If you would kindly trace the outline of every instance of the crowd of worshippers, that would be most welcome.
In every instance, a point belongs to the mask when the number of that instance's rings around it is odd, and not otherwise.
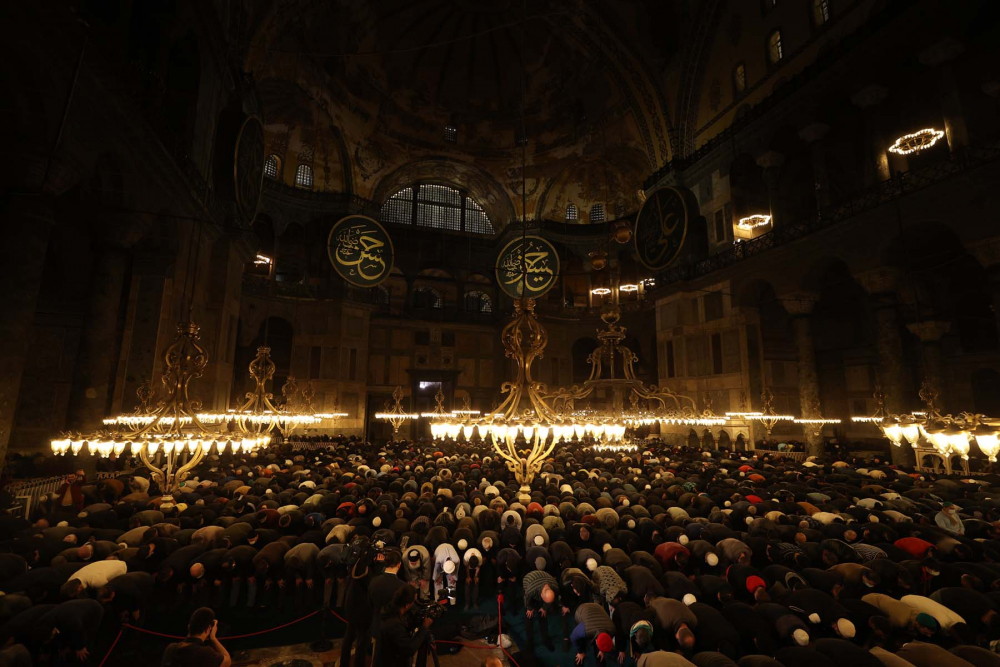
[[[364,667],[372,649],[376,667],[400,662],[427,637],[427,621],[414,630],[400,622],[400,611],[415,604],[441,603],[455,614],[502,608],[504,626],[522,616],[527,655],[538,640],[570,663],[718,667],[1000,666],[1000,520],[1000,477],[946,478],[897,468],[879,460],[755,458],[753,454],[650,446],[646,451],[602,453],[574,443],[559,448],[523,492],[504,462],[484,446],[407,441],[379,445],[341,438],[322,450],[297,451],[276,446],[257,454],[208,456],[169,497],[140,471],[93,484],[75,474],[27,519],[0,515],[0,630],[6,643],[0,662],[87,660],[102,622],[156,625],[148,604],[225,607],[338,607],[347,622],[339,667]]]

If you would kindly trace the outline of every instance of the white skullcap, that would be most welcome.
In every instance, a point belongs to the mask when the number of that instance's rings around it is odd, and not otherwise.
[[[745,519],[745,523],[748,525],[750,525],[752,524],[754,520],[753,517],[749,516],[748,515]]]
[[[816,624],[820,623],[821,618],[819,614],[814,612],[809,615],[808,618],[811,623]]]
[[[57,527],[68,527],[68,525],[69,525],[67,521],[61,521],[57,523]]]
[[[603,552],[605,552],[609,551],[612,547],[610,543],[605,543],[602,548]]]
[[[878,523],[879,522],[879,518],[877,516],[873,515],[869,515],[869,521],[874,523]]]
[[[380,527],[380,526],[382,522],[381,517],[377,516],[375,516],[372,520],[372,525],[377,528]]]
[[[683,596],[682,601],[685,605],[689,606],[696,602],[697,598],[692,594],[688,593]]]
[[[535,545],[539,546],[543,545],[544,541],[544,537],[540,534],[536,534],[533,540],[533,541]]]
[[[468,545],[467,540],[463,539],[460,539],[457,544],[456,547],[457,545],[458,550],[463,551],[467,549]]]
[[[484,549],[488,550],[492,548],[493,542],[492,543],[492,538],[488,537],[485,537],[482,541],[482,545]]]
[[[793,638],[797,645],[802,646],[808,645],[809,641],[809,634],[803,628],[799,628],[794,630],[792,634]]]
[[[689,543],[689,539],[687,535],[682,534],[678,538],[678,543],[682,545],[685,545]]]
[[[586,561],[586,568],[591,571],[595,571],[598,566],[596,559],[592,558],[588,558]]]
[[[724,502],[725,507],[731,507],[731,501],[728,500]]]
[[[630,502],[628,498],[623,498],[620,504],[626,507],[630,505]]]
[[[631,529],[635,528],[636,523],[633,519],[629,519],[626,524],[629,529]]]
[[[442,568],[444,572],[448,574],[452,574],[455,570],[455,564],[452,560],[448,560],[444,563]]]
[[[847,639],[853,638],[855,635],[855,626],[851,621],[845,618],[841,618],[836,623],[839,634],[843,637]]]
[[[713,567],[717,565],[719,561],[718,556],[714,553],[707,553],[706,556],[706,562],[709,566]]]

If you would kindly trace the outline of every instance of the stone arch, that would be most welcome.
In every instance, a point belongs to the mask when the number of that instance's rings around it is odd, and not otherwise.
[[[747,451],[747,439],[743,433],[739,433],[736,438],[734,445],[734,449],[739,452],[743,452]]]
[[[719,434],[718,439],[718,449],[723,450],[733,450],[733,443],[729,433],[727,429],[722,429]]]

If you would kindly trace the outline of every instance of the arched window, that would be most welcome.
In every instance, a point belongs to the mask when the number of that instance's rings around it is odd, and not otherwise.
[[[382,222],[420,226],[455,231],[463,231],[476,234],[494,234],[495,230],[484,208],[475,200],[453,187],[435,184],[420,184],[400,190],[387,199],[381,209],[380,218]]]
[[[301,164],[297,167],[295,181],[295,186],[299,188],[308,189],[312,190],[314,181],[313,176],[313,170],[309,165]]]
[[[424,309],[443,309],[443,299],[439,291],[429,287],[422,287],[414,290],[414,307]]]
[[[605,213],[603,204],[598,203],[593,205],[590,210],[590,223],[598,223],[605,222]]]
[[[733,84],[736,95],[739,95],[745,92],[747,87],[746,69],[745,64],[741,62],[736,65],[733,71]]]
[[[472,291],[465,294],[465,311],[473,313],[484,313],[482,314],[492,313],[492,301],[489,295],[480,291]]]
[[[813,0],[814,14],[814,22],[817,27],[824,25],[830,20],[830,13],[829,0]]]
[[[772,65],[777,63],[782,59],[783,55],[782,43],[780,30],[774,30],[768,38],[767,45],[768,60]]]
[[[568,222],[574,222],[578,220],[578,210],[576,205],[572,202],[567,205],[565,216],[565,220]]]
[[[277,155],[271,154],[266,160],[264,166],[264,176],[273,180],[277,180],[279,176],[281,160]]]

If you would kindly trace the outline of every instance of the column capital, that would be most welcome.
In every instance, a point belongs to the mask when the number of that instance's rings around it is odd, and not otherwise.
[[[779,297],[786,311],[792,316],[806,316],[810,314],[819,298],[818,294],[806,291],[799,291],[786,294]]]
[[[856,106],[863,109],[877,105],[884,101],[888,95],[888,88],[884,86],[876,84],[870,84],[851,95],[851,102]]]
[[[949,332],[952,322],[929,320],[906,324],[908,330],[924,343],[936,342]]]
[[[921,63],[926,66],[936,66],[948,62],[952,60],[964,52],[964,45],[958,40],[950,36],[926,48],[920,52],[918,58]]]
[[[830,129],[829,125],[818,121],[814,121],[800,129],[798,133],[799,137],[804,141],[808,143],[814,143],[820,140],[826,136]]]
[[[869,295],[893,293],[896,291],[901,273],[898,269],[887,267],[880,267],[865,271],[854,274],[855,279]]]

